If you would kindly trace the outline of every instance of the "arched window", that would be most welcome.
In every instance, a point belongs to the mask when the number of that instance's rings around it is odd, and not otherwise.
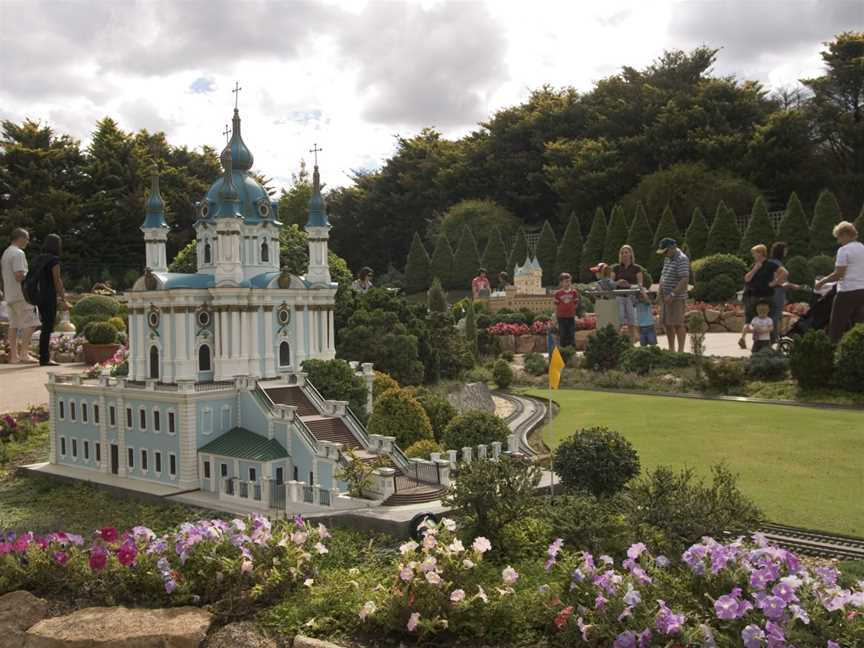
[[[209,345],[204,344],[199,347],[198,356],[199,371],[203,372],[207,371],[211,371],[211,353]]]
[[[279,365],[282,367],[286,367],[290,366],[290,346],[287,341],[283,341],[280,345],[279,350]]]
[[[155,346],[151,346],[149,357],[149,377],[152,379],[159,379],[159,349]]]
[[[204,263],[206,264],[210,264],[211,262],[211,247],[209,243],[205,243],[204,248]]]
[[[265,240],[261,245],[261,263],[269,263],[269,248],[268,244]]]

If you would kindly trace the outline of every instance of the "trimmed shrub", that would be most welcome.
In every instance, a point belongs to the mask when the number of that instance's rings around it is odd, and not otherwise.
[[[721,275],[715,277],[706,283],[698,284],[694,287],[693,296],[697,301],[702,301],[710,303],[722,303],[730,300],[734,298],[741,287],[741,282],[737,282],[728,275]]]
[[[835,268],[835,258],[831,256],[822,254],[813,257],[808,260],[808,264],[810,273],[814,280],[818,277],[826,276],[832,273]]]
[[[93,321],[107,321],[112,317],[119,315],[121,312],[121,304],[113,298],[101,295],[89,295],[76,302],[70,311],[70,318],[78,331],[83,331],[87,324]]]
[[[836,241],[832,233],[834,226],[843,220],[840,207],[833,193],[828,190],[823,190],[820,194],[815,205],[814,212],[810,228],[810,255],[829,254],[834,252]]]
[[[555,528],[545,516],[539,516],[528,515],[508,523],[501,529],[499,544],[502,550],[502,558],[512,562],[517,562],[535,556],[544,554],[550,541],[555,537]]]
[[[575,491],[584,491],[599,497],[612,495],[620,491],[628,481],[639,474],[640,464],[637,452],[629,441],[620,434],[605,427],[592,427],[578,430],[573,436],[562,442],[555,452],[552,463],[553,470],[559,475],[564,486]]]
[[[701,209],[697,207],[694,210],[690,224],[685,234],[686,246],[686,250],[689,258],[693,260],[702,258],[705,254],[705,248],[707,244],[709,229],[706,219]]]
[[[419,234],[415,231],[407,258],[405,269],[405,277],[406,293],[413,294],[425,291],[429,288],[431,280],[431,260],[420,238]]]
[[[771,381],[784,380],[789,369],[789,359],[782,353],[770,348],[765,348],[756,353],[747,361],[746,370],[747,376],[755,380]]]
[[[775,239],[776,234],[771,223],[765,203],[761,196],[754,202],[749,221],[746,229],[741,239],[741,243],[739,254],[742,258],[750,258],[750,251],[752,247],[758,244],[763,244],[770,248]]]
[[[476,357],[477,353],[477,330],[474,304],[472,300],[468,300],[466,305],[465,314],[465,320],[464,335],[471,353]]]
[[[431,439],[423,439],[418,441],[417,441],[404,450],[404,454],[410,458],[416,458],[429,459],[432,452],[442,452],[441,446],[435,441]]]
[[[533,353],[526,354],[524,358],[524,366],[526,371],[534,375],[542,375],[547,372],[548,366],[546,361],[542,354],[531,352]]]
[[[793,192],[790,197],[783,217],[778,228],[777,240],[784,241],[788,244],[787,256],[807,256],[810,252],[810,246],[809,223],[797,194]]]
[[[430,288],[427,294],[427,299],[428,309],[433,312],[444,313],[448,313],[447,299],[442,286],[441,280],[436,276],[433,280]]]
[[[579,220],[575,214],[571,214],[570,219],[558,247],[556,259],[556,275],[566,271],[571,274],[574,279],[578,281],[580,269],[580,262],[583,243],[583,239],[581,233]]]
[[[645,259],[642,262],[651,274],[659,277],[662,269],[663,261],[663,256],[656,254],[660,241],[664,238],[674,238],[679,245],[683,244],[681,233],[671,208],[667,205],[663,211],[654,234],[651,254]]]
[[[618,332],[613,325],[609,324],[605,327],[597,330],[594,335],[588,338],[584,356],[585,366],[590,369],[597,371],[605,371],[617,368],[623,355],[630,347],[630,341],[628,337]]]
[[[605,244],[605,240],[607,227],[606,218],[603,209],[598,207],[596,211],[587,237],[581,254],[580,273],[580,280],[583,282],[591,282],[594,278],[593,273],[588,269],[602,260],[603,250]]]
[[[507,270],[507,254],[505,244],[498,227],[494,226],[490,232],[487,244],[482,256],[482,261],[483,265],[487,270],[487,274],[493,287],[497,287],[499,273]]]
[[[453,258],[454,254],[446,235],[443,232],[438,235],[430,262],[430,273],[433,278],[439,280],[439,283],[445,287],[452,287]]]
[[[709,233],[705,249],[706,255],[723,254],[735,255],[738,251],[741,241],[741,234],[738,228],[734,210],[730,209],[721,201],[718,205]]]
[[[653,231],[642,202],[638,202],[636,206],[634,216],[629,228],[627,235],[627,243],[633,248],[634,252],[635,262],[645,266],[651,257],[656,255],[656,248],[653,247],[654,240]],[[615,260],[617,263],[617,256]]]
[[[724,302],[734,297],[738,290],[743,287],[744,277],[747,271],[747,266],[740,258],[733,254],[716,254],[696,260],[691,266],[694,274],[694,285],[693,296],[695,300],[713,303]],[[719,281],[718,277],[725,277]]]
[[[400,388],[400,384],[388,374],[377,370],[374,371],[373,388],[373,403],[381,394],[390,389],[396,389]]]
[[[506,270],[512,279],[514,275],[515,266],[523,264],[527,258],[528,252],[528,246],[524,232],[521,228],[516,232],[515,240],[513,247],[508,258],[507,266]]]
[[[650,346],[646,347],[633,347],[629,349],[623,354],[621,362],[621,368],[625,371],[636,373],[642,375],[649,374],[652,370],[665,366],[664,351],[656,346]]]
[[[810,265],[806,258],[802,256],[794,256],[785,262],[785,266],[789,274],[789,282],[802,285],[813,285],[814,279]],[[809,301],[811,294],[804,290],[796,290],[788,292],[789,301],[794,302]]]
[[[88,343],[96,345],[114,344],[117,339],[118,331],[112,324],[106,321],[95,321],[88,324],[84,330],[84,336]]]
[[[824,331],[810,330],[802,337],[795,339],[789,356],[790,370],[793,377],[803,389],[818,389],[830,384],[833,376],[835,345]]]
[[[492,372],[493,380],[499,389],[507,389],[513,381],[513,371],[509,363],[503,359],[499,359],[494,362]]]
[[[369,418],[368,427],[368,433],[395,437],[397,444],[401,447],[407,447],[422,439],[432,439],[433,435],[431,423],[427,414],[419,402],[407,390],[396,388],[385,391],[376,399],[372,414]]]
[[[745,369],[744,364],[736,360],[728,359],[723,359],[712,362],[705,363],[704,368],[708,383],[709,388],[719,392],[724,393],[731,389],[742,386],[745,381]]]
[[[609,263],[617,263],[620,247],[628,242],[628,224],[623,210],[620,205],[616,205],[611,212],[610,219],[604,243],[603,260]]]
[[[444,430],[449,423],[458,413],[454,406],[442,395],[425,387],[408,388],[407,390],[413,395],[424,409],[431,423],[434,439],[440,441]]]
[[[108,322],[120,333],[126,332],[126,325],[123,318],[115,316],[109,319]]]
[[[481,328],[477,333],[477,355],[480,357],[496,357],[500,351],[500,341],[499,337],[488,332],[485,328]],[[480,327],[480,318],[486,318],[487,326],[490,323],[489,316],[484,314],[477,317],[477,326]]]
[[[864,324],[856,324],[853,328],[846,332],[837,346],[835,357],[835,381],[838,386],[849,391],[860,391],[864,382]]]
[[[548,221],[544,221],[536,246],[535,255],[542,269],[543,278],[542,276],[543,285],[547,286],[556,284],[556,260],[558,248],[558,243],[554,232]]]
[[[368,392],[365,381],[362,377],[358,376],[346,361],[337,359],[327,361],[316,359],[309,359],[302,362],[302,370],[308,374],[308,380],[317,388],[324,398],[328,399],[348,401],[348,405],[351,409],[362,421],[367,418],[366,403]]]
[[[454,255],[452,279],[452,285],[461,289],[470,289],[472,279],[476,276],[477,272],[480,267],[480,258],[475,239],[470,229],[466,226],[463,230],[462,235]]]
[[[528,515],[539,517],[552,525],[554,531],[550,538],[561,538],[564,542],[564,546],[575,547],[596,554],[624,555],[629,547],[638,540],[648,543],[649,539],[643,534],[637,539],[634,529],[621,511],[625,510],[624,495],[608,497],[601,499],[587,495],[556,494],[555,498],[540,498],[536,511],[531,511]]]
[[[446,449],[460,449],[464,447],[474,447],[481,444],[490,444],[497,441],[506,444],[510,431],[506,423],[496,415],[481,411],[470,411],[453,418],[443,431],[442,442]]]

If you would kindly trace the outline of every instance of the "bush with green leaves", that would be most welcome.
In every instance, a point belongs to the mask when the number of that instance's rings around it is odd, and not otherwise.
[[[630,347],[630,340],[626,335],[620,334],[612,324],[599,329],[588,339],[584,355],[585,366],[591,370],[600,371],[607,371],[618,367],[624,354]]]
[[[373,403],[381,394],[390,389],[400,387],[399,383],[388,374],[380,371],[374,370],[373,387]]]
[[[513,371],[508,361],[499,358],[494,362],[492,372],[493,380],[498,388],[499,389],[507,389],[513,381]]]
[[[710,483],[697,476],[691,468],[685,468],[677,472],[667,466],[661,466],[629,484],[627,500],[628,508],[627,515],[634,528],[650,527],[659,530],[658,540],[667,542],[667,546],[658,546],[659,550],[678,553],[691,543],[705,536],[719,537],[728,533],[745,532],[758,527],[762,520],[762,515],[758,507],[739,490],[736,476],[723,464],[712,466],[712,478]]]
[[[395,437],[397,443],[400,447],[405,448],[420,440],[433,438],[432,426],[428,416],[419,402],[407,390],[398,388],[385,391],[376,399],[372,413],[369,418],[367,429],[370,434],[375,434]]]
[[[638,454],[632,444],[620,434],[605,427],[582,428],[559,445],[555,452],[552,463],[553,470],[561,479],[562,484],[568,489],[586,492],[598,497],[610,496],[620,491],[628,481],[639,474],[640,466]]]
[[[117,330],[112,324],[107,321],[92,321],[84,328],[84,336],[87,342],[94,345],[100,345],[115,344],[117,339],[118,334]]]
[[[542,520],[552,527],[552,533],[545,538],[561,538],[566,546],[577,547],[595,554],[626,555],[626,549],[638,540],[649,541],[643,536],[637,538],[635,531],[625,515],[627,508],[625,501],[625,494],[600,498],[585,494],[560,494],[556,493],[553,498],[538,498],[534,508],[527,515]]]
[[[70,313],[70,319],[78,331],[83,331],[87,324],[94,321],[107,321],[113,317],[121,314],[122,310],[121,304],[114,298],[102,295],[87,295],[74,304]]]
[[[827,276],[833,272],[835,268],[835,261],[834,257],[824,254],[819,254],[809,259],[808,263],[811,276],[814,278]]]
[[[838,386],[849,391],[860,391],[864,382],[864,324],[856,324],[853,328],[846,332],[837,346],[835,357],[835,381]]]
[[[549,368],[546,360],[542,354],[533,352],[525,355],[524,358],[524,368],[529,373],[537,376],[545,374]]]
[[[443,448],[434,439],[422,439],[415,442],[403,451],[408,458],[414,458],[429,459],[432,452],[442,452]]]
[[[485,358],[494,357],[498,355],[500,351],[500,336],[495,335],[482,328],[477,331],[476,341],[477,339],[477,353],[480,358]],[[490,317],[484,314],[478,317],[478,327],[480,317]]]
[[[307,373],[308,379],[322,395],[326,399],[347,401],[350,408],[361,420],[365,420],[367,415],[366,404],[368,393],[367,387],[364,379],[356,374],[347,361],[335,359],[327,361],[315,359],[309,359],[302,362],[302,370]]]
[[[740,258],[733,254],[715,254],[695,261],[692,265],[694,280],[693,298],[699,301],[704,301],[710,303],[719,303],[727,301],[733,298],[737,292],[743,288],[744,276],[748,269],[746,265]]]
[[[123,318],[118,316],[114,316],[107,321],[116,329],[118,333],[126,333],[126,324]]]
[[[627,350],[622,357],[621,368],[625,371],[636,373],[641,375],[645,375],[656,369],[666,367],[666,363],[665,352],[657,346],[651,346],[643,347],[633,347]]]
[[[833,378],[835,345],[824,331],[818,330],[812,330],[794,339],[789,357],[790,371],[793,377],[803,389],[820,389],[830,384]]]
[[[457,415],[457,410],[442,394],[425,387],[408,388],[409,393],[413,395],[423,408],[429,418],[430,422],[432,426],[433,436],[436,441],[440,441],[445,428]]]
[[[767,381],[776,381],[785,379],[789,369],[789,359],[782,353],[770,348],[765,348],[750,357],[746,365],[746,373],[748,377],[754,380]]]
[[[720,359],[712,362],[706,362],[703,366],[706,376],[709,389],[721,393],[725,393],[732,389],[740,387],[746,382],[745,365],[740,361],[732,359]]]
[[[441,440],[446,449],[460,449],[464,447],[475,447],[482,444],[488,445],[494,442],[500,442],[506,445],[510,430],[506,423],[499,417],[489,412],[479,411],[469,411],[458,415],[449,422],[444,430]]]
[[[792,283],[804,286],[812,286],[814,282],[814,277],[808,260],[803,256],[793,256],[785,261],[785,266],[789,274],[788,281]],[[803,290],[791,290],[786,293],[790,302],[808,302],[811,296],[810,292]]]
[[[542,555],[546,550],[552,538],[556,537],[556,531],[544,512],[536,515],[530,513],[507,524],[501,529],[499,546],[501,551],[500,559],[512,562],[516,562],[527,559],[533,556]]]

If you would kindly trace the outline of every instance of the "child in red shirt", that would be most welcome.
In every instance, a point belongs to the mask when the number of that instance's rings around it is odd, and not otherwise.
[[[553,295],[559,332],[559,342],[561,347],[575,347],[575,320],[577,307],[580,299],[578,291],[572,287],[572,279],[570,273],[561,273],[559,280],[559,288]]]

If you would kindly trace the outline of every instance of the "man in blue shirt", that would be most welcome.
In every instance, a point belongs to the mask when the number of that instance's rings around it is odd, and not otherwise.
[[[663,238],[656,253],[664,255],[664,260],[659,285],[659,292],[661,300],[661,321],[666,333],[670,352],[676,350],[676,337],[678,342],[678,351],[684,352],[686,337],[685,310],[690,274],[690,265],[688,257],[678,248],[676,240],[671,238]]]

